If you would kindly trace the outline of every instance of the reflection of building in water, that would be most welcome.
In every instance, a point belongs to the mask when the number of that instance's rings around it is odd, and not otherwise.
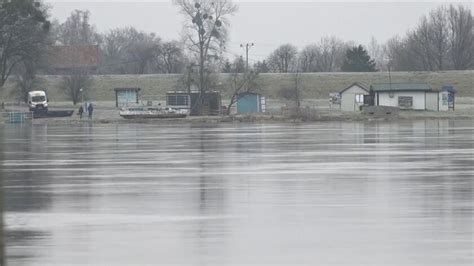
[[[7,170],[13,167],[5,164],[2,175],[4,189],[4,210],[10,212],[18,212],[42,209],[46,209],[50,206],[51,198],[47,196],[37,188],[51,182],[51,176],[50,171],[43,166],[32,162],[35,160],[42,160],[46,161],[50,160],[48,149],[48,130],[47,126],[37,126],[30,128],[11,127],[5,128],[2,149],[8,156],[8,161],[22,164],[19,166],[15,166],[14,169],[21,169],[21,171],[13,170]],[[7,189],[10,185],[14,188]]]
[[[48,150],[48,127],[39,125],[32,127],[4,127],[0,134],[0,160],[3,164],[0,170],[0,196],[1,200],[0,207],[0,212],[3,217],[0,227],[2,247],[0,249],[2,253],[0,257],[4,260],[0,265],[9,264],[5,253],[7,248],[9,257],[14,258],[20,257],[23,258],[33,256],[33,251],[24,248],[42,240],[39,239],[47,233],[33,230],[26,230],[20,227],[29,221],[22,214],[34,211],[49,209],[52,200],[50,195],[38,188],[51,183],[51,171],[46,169],[43,165],[34,162],[39,161],[46,161],[51,159]],[[15,225],[16,229],[6,227],[10,225]],[[10,214],[6,220],[6,213]]]
[[[220,254],[226,254],[228,227],[228,222],[225,218],[228,207],[226,206],[228,187],[226,178],[218,173],[225,172],[221,169],[226,166],[226,158],[222,158],[226,150],[231,149],[232,144],[225,142],[226,132],[220,132],[218,128],[195,128],[192,136],[193,142],[193,146],[192,150],[196,151],[199,157],[196,162],[199,169],[198,183],[199,189],[197,215],[202,218],[196,224],[196,238],[200,256],[200,263],[204,265],[209,264],[209,258],[205,255],[215,253],[218,249]]]

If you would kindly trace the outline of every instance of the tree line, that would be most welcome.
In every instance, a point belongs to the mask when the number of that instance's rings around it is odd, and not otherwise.
[[[464,70],[474,68],[474,26],[472,13],[470,9],[461,5],[457,6],[451,5],[448,7],[442,6],[430,12],[429,14],[422,17],[419,24],[412,30],[402,37],[396,36],[389,40],[384,47],[392,65],[395,70],[413,71]]]
[[[98,45],[100,50],[100,58],[97,73],[102,74],[140,74],[163,73],[182,73],[186,63],[186,59],[183,46],[181,42],[175,40],[165,41],[155,34],[141,31],[133,27],[126,27],[113,29],[103,33],[99,33],[90,21],[91,13],[87,10],[75,10],[71,14],[65,21],[61,23],[57,20],[53,21],[50,33],[52,37],[53,44],[60,45]]]
[[[255,67],[266,72],[277,72],[281,73],[298,71],[303,72],[330,72],[347,71],[352,72],[385,70],[389,67],[394,71],[431,71],[454,70],[465,70],[474,68],[474,26],[472,13],[470,9],[462,5],[451,5],[449,6],[441,6],[426,15],[422,16],[418,25],[403,36],[395,36],[383,44],[379,44],[374,37],[366,46],[356,45],[351,41],[346,42],[333,36],[325,37],[318,42],[306,46],[298,52],[298,48],[290,44],[284,44],[274,50],[266,60],[256,63]]]
[[[344,41],[334,36],[323,37],[317,42],[308,45],[299,50],[293,44],[283,44],[270,53],[266,59],[257,62],[250,67],[259,72],[274,72],[281,73],[298,71],[303,72],[372,71],[386,69],[389,63],[393,71],[424,71],[473,69],[474,63],[474,28],[471,9],[461,5],[441,6],[420,18],[419,24],[403,36],[395,36],[384,44],[380,44],[374,39],[367,45],[357,45],[352,41]],[[12,60],[3,59],[7,64],[0,64],[0,84],[3,84],[8,76],[14,69],[39,67],[40,50],[46,45],[96,45],[100,46],[99,74],[140,74],[163,73],[183,73],[188,65],[195,61],[186,40],[164,40],[154,33],[145,32],[133,27],[116,28],[100,34],[91,22],[91,13],[86,10],[75,10],[63,23],[56,20],[50,23],[44,6],[37,5],[31,0],[18,0],[5,3],[0,10],[1,35],[0,48],[4,52],[23,53],[19,55],[11,54]],[[244,72],[245,64],[242,57],[228,59],[220,54],[221,58],[216,60],[218,72]],[[23,33],[15,41],[15,47],[9,43],[7,38],[9,31]],[[33,14],[33,19],[20,19],[22,9]],[[192,8],[194,1],[180,1],[189,3]]]

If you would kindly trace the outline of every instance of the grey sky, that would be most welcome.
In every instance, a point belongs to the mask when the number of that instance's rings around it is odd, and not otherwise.
[[[239,11],[231,19],[231,32],[228,48],[230,57],[243,54],[243,50],[239,47],[239,43],[254,42],[255,46],[250,53],[250,61],[264,59],[271,51],[281,44],[286,43],[291,43],[301,48],[308,44],[316,42],[323,36],[334,35],[344,40],[350,40],[366,45],[373,35],[379,42],[384,42],[391,37],[397,34],[402,35],[417,24],[421,16],[430,10],[450,1],[386,2],[374,2],[344,1],[332,2],[300,1],[296,2],[284,1],[235,1],[239,6]],[[184,18],[178,13],[178,8],[169,1],[115,1],[111,0],[98,2],[84,1],[64,1],[48,1],[52,6],[51,15],[62,23],[74,9],[87,9],[91,11],[91,20],[96,26],[99,31],[103,32],[116,27],[131,26],[150,32],[154,32],[165,40],[178,39],[181,29],[181,22]],[[463,2],[472,8],[474,2]]]

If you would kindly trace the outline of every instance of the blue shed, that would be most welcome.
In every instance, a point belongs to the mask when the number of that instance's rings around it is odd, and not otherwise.
[[[237,100],[236,105],[237,109],[237,113],[241,114],[244,113],[256,113],[265,112],[265,105],[266,105],[265,101],[265,97],[260,94],[256,93],[246,92],[248,93],[242,93],[237,95]]]

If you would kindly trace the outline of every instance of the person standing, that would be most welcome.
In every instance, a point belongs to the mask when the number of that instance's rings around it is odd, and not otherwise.
[[[93,106],[92,103],[89,103],[88,106],[87,111],[88,109],[88,113],[89,119],[92,119],[93,110]]]
[[[82,107],[82,103],[79,108],[78,113],[80,117],[81,120],[83,115],[84,110],[83,105]]]

